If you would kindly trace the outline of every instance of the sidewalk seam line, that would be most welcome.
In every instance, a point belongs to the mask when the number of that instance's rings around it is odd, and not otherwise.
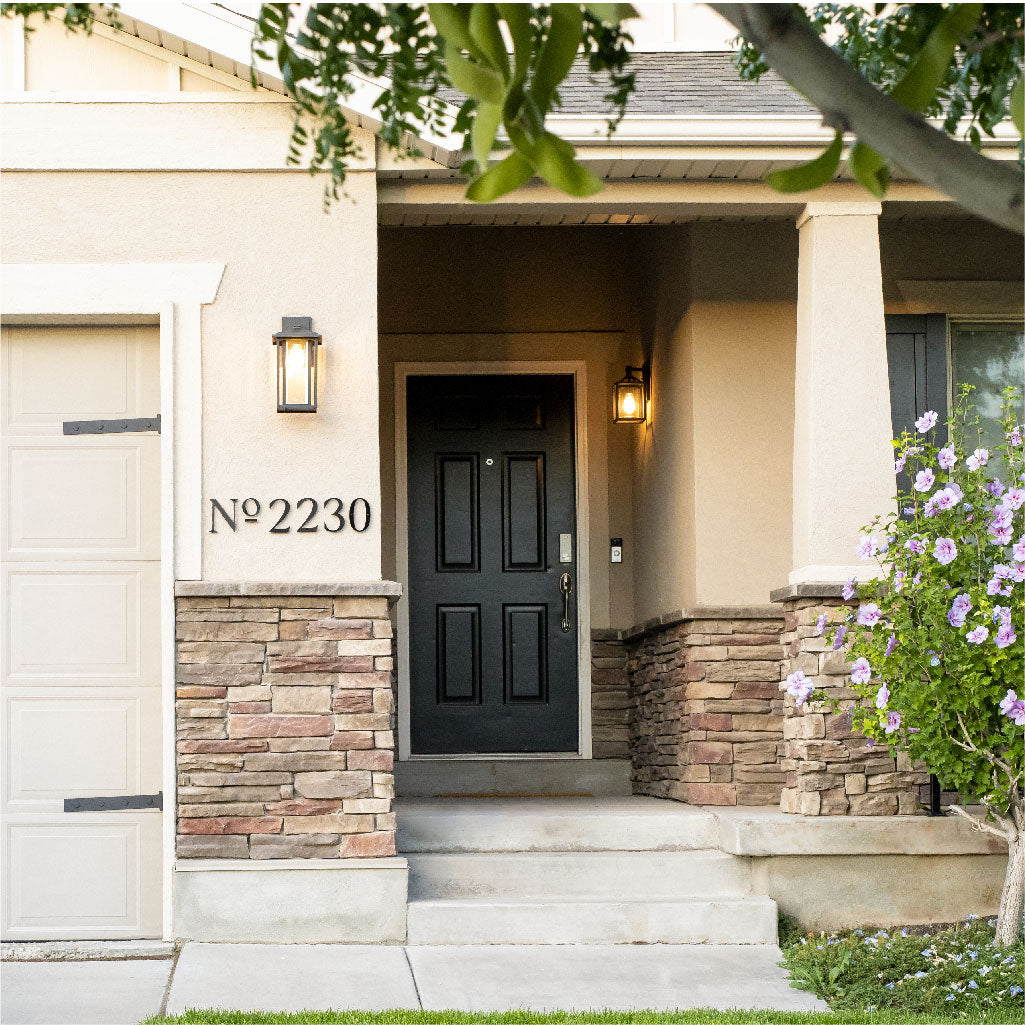
[[[169,1000],[171,988],[178,961],[184,948],[184,945],[175,949],[167,982],[165,986],[159,1011],[160,1016],[166,1017],[166,1011]]]
[[[424,1009],[415,972],[408,953],[408,947],[404,944],[402,948],[407,965],[409,969],[415,992],[420,1011]]]

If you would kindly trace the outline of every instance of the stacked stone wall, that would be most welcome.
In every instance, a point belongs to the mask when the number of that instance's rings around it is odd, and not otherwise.
[[[780,638],[784,619],[768,609],[723,609],[646,625],[626,638],[632,708],[630,745],[635,793],[707,805],[774,805],[778,803],[785,778],[780,763],[783,751],[783,704],[779,686],[783,653]]]
[[[825,702],[810,702],[799,708],[783,688],[786,785],[782,793],[781,808],[785,812],[807,815],[887,815],[924,813],[922,794],[928,794],[928,776],[923,768],[913,766],[905,754],[894,759],[883,745],[875,746],[851,729],[847,715],[831,712]],[[782,678],[799,669],[831,698],[853,703],[857,694],[848,686],[851,667],[842,651],[834,651],[829,641],[818,633],[816,622],[820,614],[826,614],[831,624],[842,620],[847,607],[839,597],[792,597],[785,601],[785,631],[782,638],[786,651]]]
[[[591,656],[592,755],[593,759],[626,759],[630,757],[630,725],[632,701],[627,666],[627,651],[618,631],[594,629],[592,633]]]
[[[260,595],[227,594],[210,596],[181,596],[176,599],[177,854],[182,858],[315,859],[389,856],[395,854],[394,775],[394,653],[387,598],[296,594]]]

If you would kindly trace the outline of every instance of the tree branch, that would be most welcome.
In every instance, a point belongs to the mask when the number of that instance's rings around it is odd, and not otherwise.
[[[966,143],[956,141],[877,88],[841,56],[832,50],[798,14],[794,6],[785,4],[750,4],[714,3],[709,5],[761,51],[767,64],[822,112],[825,123],[851,132],[861,141],[922,181],[958,202],[964,209],[1021,235],[1025,210],[1021,172],[1014,161],[1001,162],[983,156]]]
[[[967,819],[971,824],[973,829],[984,832],[987,832],[1009,842],[1013,838],[1014,833],[1012,828],[1001,829],[981,819],[967,811],[964,807],[955,804],[950,806],[950,810],[959,815]]]

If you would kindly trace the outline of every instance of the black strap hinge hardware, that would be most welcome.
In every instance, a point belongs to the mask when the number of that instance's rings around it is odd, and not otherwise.
[[[70,421],[63,421],[63,435],[100,434],[109,434],[151,432],[161,433],[161,418],[159,414],[153,417],[120,419]]]
[[[135,810],[144,809],[163,809],[163,794],[160,792],[155,794],[105,797],[93,797],[69,798],[64,800],[64,812],[71,812]]]

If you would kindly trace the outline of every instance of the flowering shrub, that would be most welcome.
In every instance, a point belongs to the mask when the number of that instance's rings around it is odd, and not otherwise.
[[[916,422],[917,435],[905,434],[895,442],[897,474],[906,469],[913,486],[898,496],[898,511],[876,518],[856,550],[859,558],[878,562],[878,577],[866,583],[848,580],[842,596],[858,605],[839,610],[846,616],[829,631],[835,651],[846,646],[852,665],[849,685],[862,700],[847,709],[852,725],[873,743],[880,742],[924,762],[946,787],[985,807],[986,816],[972,821],[1008,840],[1011,854],[1003,898],[1015,906],[1001,909],[998,939],[1012,941],[1020,928],[1025,870],[1023,783],[1025,727],[1025,456],[1021,426],[1012,419],[1016,391],[1005,392],[1003,424],[1005,441],[999,456],[981,447],[977,416],[972,413],[968,388],[962,390],[949,423],[949,439],[937,438],[937,414],[929,411]],[[812,684],[797,672],[786,680],[798,706],[812,697]],[[827,616],[819,617],[819,633],[827,633]],[[1002,480],[991,472],[998,463]]]
[[[1020,942],[1011,948],[993,946],[995,920],[971,919],[963,925],[945,929],[856,930],[839,933],[809,933],[784,946],[784,959],[796,988],[813,992],[828,1002],[832,1011],[871,1009],[901,1011],[929,1015],[933,1021],[979,1016],[998,1008],[1020,1016],[1025,1009],[1022,972],[1024,950]]]

